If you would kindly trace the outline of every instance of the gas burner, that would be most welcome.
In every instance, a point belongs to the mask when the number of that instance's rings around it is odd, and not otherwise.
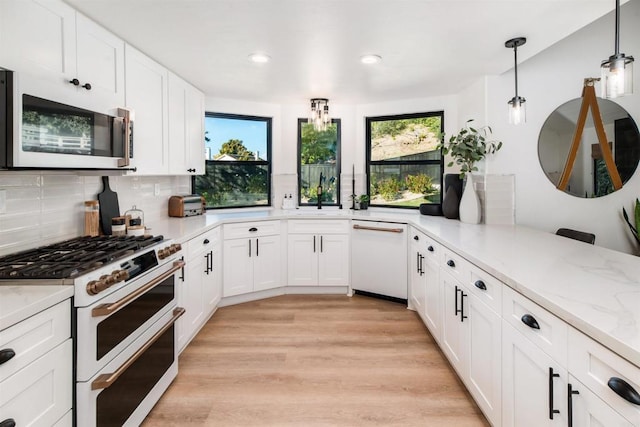
[[[72,278],[105,265],[121,258],[127,257],[144,248],[163,241],[163,236],[99,236],[97,237],[80,237],[25,251],[0,258],[0,279],[61,279]]]

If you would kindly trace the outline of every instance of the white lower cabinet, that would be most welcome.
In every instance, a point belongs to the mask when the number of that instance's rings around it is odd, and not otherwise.
[[[468,312],[464,314],[463,298],[468,295],[458,281],[445,271],[441,271],[440,275],[443,315],[441,345],[443,351],[451,363],[463,380],[466,376],[467,372],[465,362],[467,358],[468,347],[467,345],[469,329],[468,328],[468,322],[465,324],[463,316],[468,316]]]
[[[507,321],[502,321],[502,346],[503,350],[502,361],[503,368],[502,373],[502,426],[507,427],[520,427],[567,426],[567,370],[549,356],[531,341],[510,325]]]
[[[220,253],[220,230],[217,228],[192,239],[183,246],[187,253],[186,264],[183,275],[183,282],[180,286],[178,301],[178,305],[185,308],[185,314],[177,321],[178,327],[178,348],[180,353],[189,343],[212,314],[221,298],[222,291]]]
[[[67,299],[8,328],[0,331],[0,351],[4,359],[0,366],[0,425],[32,426],[71,426],[71,419],[65,416],[72,409],[73,361],[73,347],[71,337],[71,303]]]
[[[283,247],[280,232],[280,221],[265,221],[264,222],[232,224],[224,226],[223,261],[223,297],[227,297],[279,287],[283,285],[282,278]]]

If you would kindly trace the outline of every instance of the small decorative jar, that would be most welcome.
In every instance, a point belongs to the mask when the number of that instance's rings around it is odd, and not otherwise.
[[[124,217],[116,217],[112,218],[112,235],[115,236],[125,236],[126,234],[126,218]]]
[[[126,211],[124,216],[127,218],[127,227],[136,226],[141,226],[144,228],[145,224],[144,223],[144,214],[142,210],[138,209],[134,204],[130,210]]]

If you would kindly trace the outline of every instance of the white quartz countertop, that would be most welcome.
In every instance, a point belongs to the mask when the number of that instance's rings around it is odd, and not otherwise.
[[[73,297],[74,289],[72,285],[66,286],[58,286],[4,285],[0,287],[0,330],[3,330],[68,298]]]
[[[154,225],[154,234],[163,234],[180,242],[184,242],[220,224],[256,220],[308,218],[313,219],[358,219],[409,223],[570,324],[636,365],[640,367],[640,258],[633,256],[521,226],[470,225],[440,217],[424,216],[414,211],[394,211],[379,209],[360,211],[304,208],[290,211],[272,210],[221,213],[214,213],[188,218],[171,218]]]

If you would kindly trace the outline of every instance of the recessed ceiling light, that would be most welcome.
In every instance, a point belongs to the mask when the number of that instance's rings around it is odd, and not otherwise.
[[[249,55],[249,58],[252,62],[257,63],[265,63],[269,62],[271,58],[269,55],[262,53],[253,53]]]
[[[361,63],[366,64],[374,64],[378,63],[382,60],[381,56],[373,54],[368,54],[366,55],[362,55],[360,59]]]

